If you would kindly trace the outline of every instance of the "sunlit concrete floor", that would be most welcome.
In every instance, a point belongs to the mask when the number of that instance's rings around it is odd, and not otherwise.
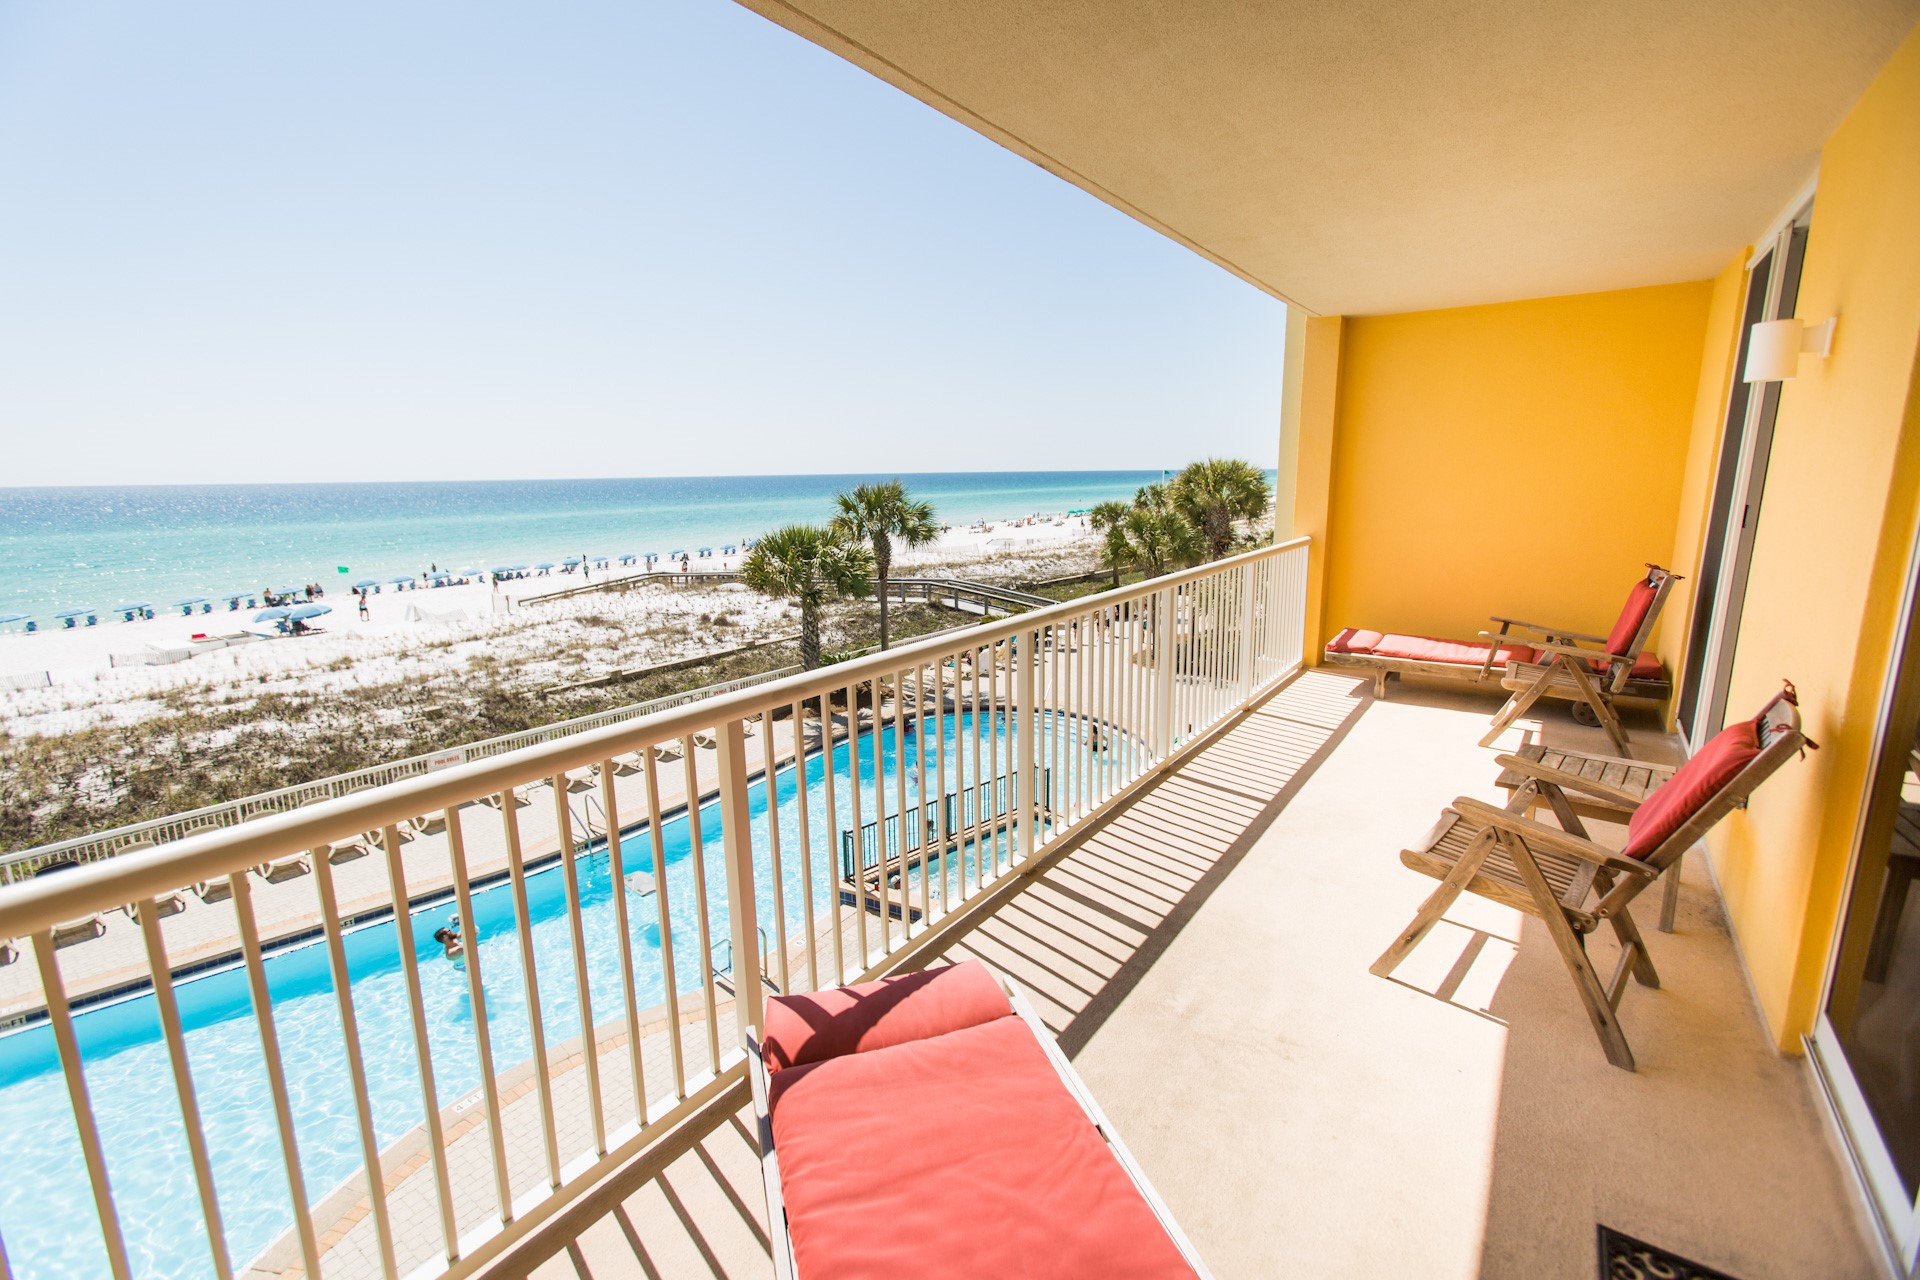
[[[975,956],[1021,981],[1217,1276],[1593,1276],[1599,1222],[1745,1279],[1881,1274],[1808,1089],[1803,1063],[1777,1054],[1758,1021],[1703,860],[1688,859],[1676,932],[1654,933],[1654,894],[1639,909],[1664,986],[1628,990],[1621,1015],[1640,1070],[1609,1067],[1539,922],[1478,899],[1462,899],[1391,981],[1366,970],[1435,884],[1397,861],[1456,794],[1499,800],[1492,753],[1475,745],[1494,706],[1482,695],[1399,687],[1375,702],[1368,681],[1317,671],[1304,674],[1036,878],[1018,897],[947,948],[949,958]],[[764,1205],[748,1122],[736,1115],[656,1175],[614,1189],[591,1222],[533,1269],[541,1279],[770,1275]],[[1551,709],[1517,730],[1604,753],[1600,734]],[[1648,724],[1632,724],[1637,755],[1671,761],[1678,749]],[[1609,972],[1613,944],[1595,939],[1596,966]],[[1622,832],[1596,824],[1594,835],[1617,844]]]

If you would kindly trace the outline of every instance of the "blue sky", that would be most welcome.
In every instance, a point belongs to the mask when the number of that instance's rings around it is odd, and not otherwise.
[[[1282,304],[864,73],[725,0],[581,0],[577,3],[0,3],[0,484],[1154,467],[1220,452],[1271,464],[1276,449],[1284,316]]]

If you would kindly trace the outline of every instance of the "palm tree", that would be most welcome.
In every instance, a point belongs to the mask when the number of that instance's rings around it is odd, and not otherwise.
[[[880,643],[883,650],[889,646],[888,584],[895,542],[909,549],[932,542],[940,532],[930,503],[912,499],[900,480],[874,484],[863,484],[836,496],[838,511],[832,525],[845,539],[869,542],[878,590]]]
[[[1129,511],[1127,504],[1117,501],[1107,501],[1094,505],[1089,514],[1089,527],[1103,535],[1102,555],[1111,568],[1114,588],[1121,586],[1121,572],[1130,558],[1128,543],[1123,526]]]
[[[1126,543],[1128,558],[1145,569],[1149,576],[1158,577],[1176,567],[1196,562],[1204,552],[1204,542],[1194,525],[1179,511],[1164,503],[1138,503],[1128,511],[1120,530]]]
[[[801,610],[800,644],[803,669],[811,670],[821,665],[820,612],[827,601],[842,596],[862,596],[871,590],[872,558],[866,546],[848,541],[830,526],[794,524],[761,537],[741,565],[740,576],[749,587],[765,595],[788,598]]]
[[[1253,520],[1264,514],[1271,498],[1267,477],[1250,463],[1236,459],[1207,459],[1190,464],[1169,484],[1167,496],[1173,506],[1183,514],[1204,537],[1208,559],[1219,559],[1231,551],[1234,540],[1234,522],[1239,519]]]

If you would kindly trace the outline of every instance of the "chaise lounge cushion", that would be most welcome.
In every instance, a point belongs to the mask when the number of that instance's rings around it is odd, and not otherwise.
[[[1154,1278],[1193,1275],[1154,1214],[1051,1065],[1025,1021],[1012,1015],[944,1034],[788,1069],[771,1077],[771,1121],[798,1275],[849,1280],[1044,1277]]]
[[[1627,857],[1646,858],[1727,785],[1760,752],[1756,723],[1748,719],[1724,729],[1652,794],[1632,813],[1628,825],[1628,840],[1623,852]]]
[[[1485,663],[1488,647],[1486,642],[1468,642],[1347,628],[1326,645],[1329,652],[1369,656],[1380,658],[1479,667]],[[1530,646],[1516,643],[1502,645],[1494,665],[1498,669],[1513,661],[1533,661],[1537,652]]]
[[[846,1054],[861,1053],[973,1026],[1012,1014],[1010,1003],[994,976],[976,960],[886,978],[861,985],[805,994],[775,997],[765,1002],[763,1054],[769,1073]]]

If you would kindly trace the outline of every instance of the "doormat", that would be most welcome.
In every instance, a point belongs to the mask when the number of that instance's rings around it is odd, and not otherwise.
[[[1602,1224],[1598,1224],[1598,1280],[1736,1280],[1728,1274],[1692,1261]]]

